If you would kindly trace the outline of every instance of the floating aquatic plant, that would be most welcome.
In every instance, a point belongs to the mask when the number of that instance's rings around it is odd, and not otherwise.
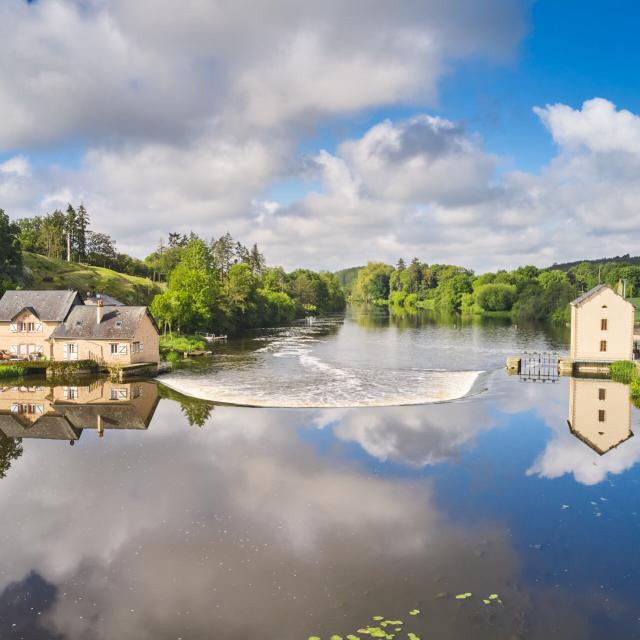
[[[466,593],[462,593],[455,596],[456,599],[462,600],[470,598],[473,594],[470,592],[464,592]]]

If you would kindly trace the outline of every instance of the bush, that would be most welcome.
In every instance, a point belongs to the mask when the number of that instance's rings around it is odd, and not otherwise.
[[[24,367],[19,366],[15,364],[11,363],[12,364],[0,364],[0,379],[17,378],[22,378],[24,373]]]
[[[163,352],[176,352],[181,353],[201,350],[206,350],[207,346],[207,343],[205,339],[199,336],[193,335],[186,335],[182,336],[174,335],[164,335],[160,337],[160,350]]]
[[[610,376],[612,380],[626,384],[634,383],[638,383],[639,389],[640,391],[640,382],[638,379],[638,374],[637,369],[634,363],[630,361],[616,361],[611,364],[609,370]]]
[[[516,297],[516,287],[512,285],[491,283],[482,285],[477,289],[475,297],[478,304],[486,311],[507,311],[511,309]]]

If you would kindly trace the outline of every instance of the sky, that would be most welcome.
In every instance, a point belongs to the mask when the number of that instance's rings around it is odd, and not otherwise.
[[[374,261],[396,262],[399,257],[459,264],[481,271],[632,253],[640,238],[640,115],[638,22],[640,9],[635,3],[558,0],[329,0],[301,3],[296,0],[31,0],[0,1],[0,206],[14,219],[85,203],[94,229],[111,234],[119,250],[144,258],[170,232],[195,232],[208,239],[229,232],[246,244],[258,243],[270,264],[333,270]]]

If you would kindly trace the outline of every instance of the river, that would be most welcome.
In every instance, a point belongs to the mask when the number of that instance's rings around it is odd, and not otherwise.
[[[0,387],[0,505],[3,515],[0,525],[0,638],[87,640],[294,640],[372,637],[462,639],[632,638],[640,636],[638,606],[640,505],[638,500],[640,444],[632,435],[639,418],[624,386],[608,381],[562,378],[544,384],[505,374],[505,357],[523,350],[566,351],[566,332],[513,326],[500,320],[467,322],[422,316],[391,317],[355,309],[347,315],[260,333],[215,347],[212,358],[175,371],[162,381],[48,387],[44,381]]]

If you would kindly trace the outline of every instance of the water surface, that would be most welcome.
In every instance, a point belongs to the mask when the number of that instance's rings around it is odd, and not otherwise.
[[[304,640],[356,633],[379,616],[404,621],[395,637],[458,639],[639,638],[638,606],[640,521],[637,418],[625,388],[608,381],[560,379],[557,383],[533,384],[491,369],[514,344],[562,347],[546,333],[533,331],[528,342],[511,327],[426,327],[424,336],[449,346],[434,345],[434,353],[457,353],[450,335],[467,336],[465,350],[475,369],[489,370],[484,393],[447,403],[412,406],[317,409],[264,409],[215,405],[148,382],[123,385],[96,382],[87,387],[6,386],[0,391],[1,475],[0,638],[57,639]],[[343,329],[351,334],[350,344],[390,343],[386,363],[397,369],[409,356],[393,344],[409,343],[419,351],[421,328],[378,319],[341,324],[313,346],[313,354],[337,367],[345,357],[329,349]],[[230,372],[257,354],[253,342],[224,347]],[[485,341],[490,334],[516,337],[496,341],[496,356]],[[485,339],[475,352],[472,338],[484,330]],[[353,368],[365,366],[372,354],[361,354]],[[604,408],[592,401],[605,388]],[[271,341],[255,336],[260,349]]]

